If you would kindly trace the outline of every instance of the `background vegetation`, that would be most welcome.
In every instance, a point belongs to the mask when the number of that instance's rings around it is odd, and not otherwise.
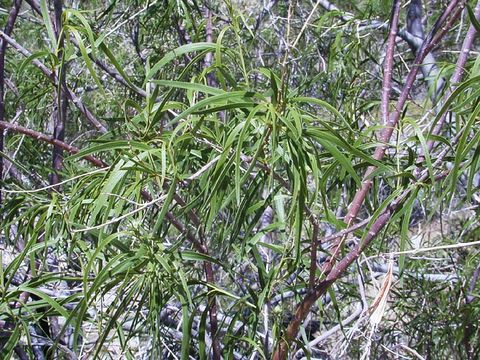
[[[0,358],[39,359],[271,359],[329,358],[418,359],[475,359],[480,356],[479,253],[479,161],[480,64],[476,35],[479,29],[480,4],[459,0],[399,1],[226,1],[157,0],[145,1],[1,0],[0,65],[0,169],[1,191]]]

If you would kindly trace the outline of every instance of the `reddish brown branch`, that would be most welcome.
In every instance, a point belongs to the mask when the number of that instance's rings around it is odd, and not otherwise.
[[[410,71],[406,79],[405,84],[397,101],[394,112],[390,115],[387,123],[381,132],[380,137],[381,144],[375,150],[373,157],[376,160],[380,161],[384,158],[388,143],[399,120],[417,75],[420,65],[428,53],[436,46],[447,31],[451,28],[463,9],[464,5],[464,1],[462,4],[455,8],[450,18],[447,18],[447,23],[439,29],[435,29],[430,33],[417,55],[415,60],[415,64]],[[349,207],[349,210],[344,221],[349,225],[356,218],[372,184],[372,180],[369,178],[376,169],[376,166],[370,166],[365,173],[361,187],[357,192]],[[332,260],[325,263],[323,272],[327,274],[332,265]],[[338,240],[333,253],[337,254],[341,244]]]
[[[334,234],[325,237],[319,240],[318,243],[321,244],[334,240],[341,238],[357,230],[362,228],[370,222],[370,218],[361,221],[345,229],[341,230]],[[438,154],[436,161],[432,164],[433,168],[440,166],[451,149],[450,147],[446,147],[443,151]],[[422,181],[427,179],[428,169],[422,169],[416,177],[417,181]],[[456,136],[452,139],[451,143],[452,145],[457,144],[461,137],[463,133],[464,129],[461,129]]]
[[[311,308],[320,296],[324,295],[329,286],[339,279],[345,272],[348,267],[356,260],[369,245],[374,238],[381,232],[391,219],[393,214],[398,210],[411,193],[414,188],[409,188],[400,195],[378,216],[376,220],[369,229],[364,239],[360,242],[343,258],[337,263],[334,266],[324,279],[317,282],[315,286],[306,296],[297,307],[293,318],[289,324],[285,333],[284,338],[280,341],[273,358],[275,360],[282,360],[287,357],[289,345],[293,342],[297,335],[300,326],[310,311]],[[447,169],[434,177],[434,181],[438,181],[446,177],[450,173]],[[425,181],[428,177],[428,172],[424,171],[418,181]]]
[[[388,37],[387,48],[384,69],[384,75],[382,83],[381,102],[380,109],[382,125],[388,128],[389,124],[389,106],[392,83],[393,68],[393,64],[395,45],[395,40],[397,35],[401,1],[399,0],[395,0],[392,9],[391,25]],[[357,193],[349,208],[344,220],[347,225],[350,225],[356,218],[363,202],[372,184],[372,179],[363,181],[361,188]],[[370,167],[365,175],[365,178],[375,170],[375,167]],[[380,157],[376,160],[380,160],[383,157],[383,153]],[[382,133],[382,138],[387,138]],[[388,136],[387,142],[391,136]]]
[[[472,23],[469,28],[466,36],[462,45],[461,51],[458,57],[454,73],[450,80],[451,85],[444,97],[448,98],[455,89],[457,84],[462,80],[465,70],[465,66],[477,32],[475,27]],[[444,112],[438,121],[432,133],[433,135],[437,135],[440,133],[448,113],[449,112]],[[478,21],[480,18],[480,2],[478,2],[474,11],[475,17]],[[429,140],[427,144],[428,151],[432,151],[435,144],[435,140]],[[422,163],[424,159],[423,155],[418,159],[417,163]]]
[[[396,122],[389,122],[389,101],[392,83],[393,65],[393,60],[395,45],[395,40],[398,30],[398,24],[401,1],[397,0],[393,3],[391,23],[387,46],[387,51],[385,61],[385,67],[384,76],[382,84],[381,103],[380,109],[382,125],[387,129],[391,129],[390,134],[386,134],[386,130],[381,134],[381,141],[388,142],[393,131],[393,127]],[[349,208],[344,220],[346,224],[350,225],[352,221],[354,221],[372,184],[372,180],[368,179],[363,181],[361,188],[357,193]],[[376,156],[375,159],[380,161],[383,157],[384,151],[380,153],[375,152]],[[365,177],[369,176],[375,169],[373,166],[368,168]],[[409,94],[409,88],[407,92],[404,91],[405,95]],[[399,107],[397,103],[397,111]],[[414,69],[419,69],[415,67]]]
[[[419,66],[422,62],[427,54],[436,46],[448,29],[450,29],[454,21],[458,18],[463,8],[464,4],[454,10],[452,16],[445,26],[435,33],[428,36],[426,41],[431,38],[430,42],[425,42],[421,49],[416,56],[415,63],[408,75],[406,81],[396,105],[394,111],[385,124],[385,126],[380,135],[380,141],[382,144],[376,148],[373,158],[380,161],[384,157],[388,144],[405,105],[419,69]],[[357,193],[349,208],[349,211],[345,219],[346,224],[355,219],[366,196],[371,185],[371,180],[364,180],[362,187]],[[365,178],[372,174],[376,167],[372,166],[366,171]]]
[[[13,132],[23,134],[27,136],[56,146],[61,148],[71,154],[75,154],[79,152],[78,148],[68,144],[53,137],[24,127],[16,124],[12,124],[4,121],[0,121],[0,127],[1,129],[13,131]],[[103,167],[107,166],[104,162],[92,156],[88,155],[83,158],[93,165],[97,167]]]
[[[316,300],[325,293],[329,286],[339,278],[353,261],[359,256],[390,220],[392,215],[409,194],[411,190],[408,190],[390,204],[371,226],[364,240],[360,243],[335,265],[334,258],[325,263],[321,273],[326,274],[326,278],[318,282],[314,289],[299,303],[294,316],[287,328],[283,338],[278,344],[273,356],[273,360],[282,360],[287,358],[288,348],[297,336],[300,325],[305,319]],[[419,67],[415,65],[408,75],[405,84],[394,111],[380,135],[381,145],[376,148],[374,155],[375,160],[382,160],[385,154],[387,146],[407,100],[417,74]],[[449,16],[441,15],[445,22],[441,28],[438,27],[439,21],[429,35],[418,53],[415,60],[416,65],[420,65],[425,57],[454,24],[464,7],[464,2],[452,1],[445,11],[450,11]],[[350,220],[346,221],[348,225],[356,217],[371,185],[370,180],[364,180],[362,187],[357,193],[348,211],[356,216],[350,216]],[[366,172],[365,178],[373,173],[376,167],[371,166]],[[341,242],[337,241],[334,247],[334,254],[338,253]],[[435,178],[442,178],[446,176],[445,172]],[[457,4],[452,10],[450,5]],[[424,173],[423,177],[428,176]]]

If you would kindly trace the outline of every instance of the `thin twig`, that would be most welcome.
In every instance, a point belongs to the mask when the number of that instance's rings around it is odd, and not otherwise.
[[[440,250],[444,250],[461,248],[470,247],[478,245],[480,245],[480,241],[472,241],[474,242],[469,242],[461,243],[446,245],[432,247],[428,247],[409,250],[395,252],[383,253],[375,256],[373,257],[395,256],[409,254],[415,254],[434,251]]]

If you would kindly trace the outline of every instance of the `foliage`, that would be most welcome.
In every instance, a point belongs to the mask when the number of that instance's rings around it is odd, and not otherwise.
[[[33,55],[25,57],[9,42],[6,55],[5,120],[25,127],[26,131],[7,128],[3,152],[2,215],[1,333],[1,357],[52,358],[216,358],[215,343],[220,345],[223,358],[271,358],[285,340],[292,351],[314,356],[392,358],[400,356],[475,358],[480,352],[478,319],[478,250],[461,243],[478,241],[478,160],[479,60],[467,62],[467,73],[461,82],[448,84],[435,105],[427,96],[437,88],[430,79],[419,80],[408,100],[382,159],[373,154],[382,145],[380,111],[386,33],[367,22],[391,19],[389,1],[338,2],[339,11],[305,4],[273,1],[260,10],[257,3],[161,1],[64,2],[60,36],[51,4],[44,0],[22,5],[12,37]],[[38,60],[57,75],[65,71],[67,86],[78,96],[81,105],[69,98],[64,142],[76,148],[64,148],[59,183],[52,182],[52,146],[27,129],[54,136],[61,95],[66,89],[39,71]],[[415,56],[404,41],[397,46],[390,109],[393,114]],[[465,24],[450,29],[440,46],[446,46],[438,77],[450,78],[468,28]],[[382,286],[380,265],[396,262],[394,286],[384,295],[390,300],[380,325],[367,322]],[[321,240],[354,224],[343,221],[359,188],[369,179],[373,183],[357,220],[365,225],[328,241]],[[315,284],[324,292],[313,301],[313,310],[293,340],[286,331],[299,304],[316,291]],[[330,282],[323,265],[333,263],[330,257],[357,262]],[[96,130],[83,109],[87,108],[108,131]],[[311,342],[337,325],[339,329],[317,346]],[[438,19],[443,8],[435,1],[427,5]],[[360,306],[354,325],[341,322]],[[432,131],[448,112],[448,120],[440,134]],[[375,228],[386,214],[390,214],[386,227]]]

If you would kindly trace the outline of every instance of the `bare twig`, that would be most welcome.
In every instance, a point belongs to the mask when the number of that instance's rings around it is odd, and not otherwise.
[[[475,246],[480,245],[480,241],[475,241],[471,242],[459,243],[454,244],[437,246],[431,247],[420,248],[416,249],[401,251],[396,252],[384,253],[378,256],[394,256],[406,254],[416,254],[420,253],[427,252],[442,250],[455,249]]]
[[[453,273],[446,274],[426,273],[418,273],[404,270],[403,273],[413,278],[420,280],[424,280],[434,282],[451,282],[453,283],[458,282],[458,278],[457,274]],[[373,271],[381,273],[386,273],[389,269],[387,264],[383,264],[374,263],[370,265]],[[393,274],[400,277],[400,268],[397,266],[393,266],[392,269]]]

